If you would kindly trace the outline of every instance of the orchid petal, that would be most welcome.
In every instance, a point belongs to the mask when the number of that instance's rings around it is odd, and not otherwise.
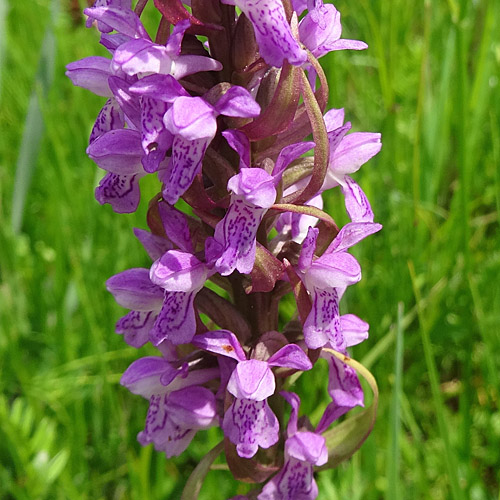
[[[196,331],[196,324],[194,306],[194,300],[196,292],[187,293],[185,292],[170,292],[166,291],[164,298],[164,302],[153,328],[150,332],[150,339],[153,345],[157,345],[165,340],[169,340],[176,345],[190,343]]]
[[[109,7],[95,7],[83,9],[84,14],[91,18],[107,25],[106,31],[110,31],[113,29],[122,34],[135,38],[141,38],[148,39],[150,38],[136,13],[130,9],[124,9]]]
[[[324,255],[332,254],[332,252],[339,253],[344,251],[350,248],[368,236],[381,230],[382,226],[381,224],[369,222],[353,222],[345,225],[331,243]]]
[[[140,133],[134,130],[128,129],[120,129],[107,132],[95,139],[87,148],[87,154],[100,168],[119,175],[132,175],[144,172],[141,162],[142,154],[143,154],[140,139]]]
[[[298,460],[319,466],[324,465],[328,459],[328,451],[326,445],[325,438],[317,433],[306,431],[300,431],[287,439],[285,447],[285,453],[290,456]]]
[[[232,358],[238,361],[246,361],[246,355],[241,346],[236,336],[231,332],[227,330],[216,330],[201,334],[195,336],[192,343],[197,347],[204,350]]]
[[[99,113],[92,129],[89,139],[89,144],[103,134],[111,130],[124,128],[124,124],[125,124],[122,110],[115,99],[111,98],[105,104]]]
[[[352,314],[346,314],[340,317],[341,328],[346,341],[346,347],[350,347],[358,344],[368,338],[369,324]]]
[[[215,59],[209,57],[197,55],[181,55],[176,59],[171,71],[172,76],[178,80],[195,73],[209,71],[220,71],[223,67],[221,63]]]
[[[306,272],[311,266],[313,262],[314,254],[316,247],[316,243],[319,232],[320,231],[316,228],[309,227],[306,238],[304,240],[298,262],[298,267],[300,271]]]
[[[281,1],[277,0],[222,0],[222,3],[237,6],[241,9],[253,24],[254,30],[260,53],[266,62],[271,65],[278,67],[282,67],[284,59],[287,59],[290,64],[301,66],[307,59],[307,55],[292,34],[290,26],[287,21],[285,11]]]
[[[120,379],[120,384],[125,387],[131,392],[142,396],[149,399],[153,394],[160,392],[166,392],[165,387],[160,383],[160,376],[166,372],[178,372],[163,357],[151,356],[138,359],[129,366]]]
[[[272,395],[275,390],[275,378],[269,367],[267,362],[253,359],[249,360],[240,361],[233,372],[228,383],[227,390],[238,399],[250,399],[256,401],[261,401]]]
[[[140,201],[140,193],[138,180],[142,175],[137,174],[133,175],[119,175],[109,172],[101,180],[98,187],[95,190],[95,199],[102,205],[108,203],[112,206],[115,213],[132,213],[136,211]]]
[[[123,307],[136,311],[146,311],[159,310],[162,305],[164,292],[160,287],[152,283],[149,277],[149,270],[142,268],[135,268],[126,270],[111,277],[106,282],[106,287],[109,292],[112,293],[117,303]]]
[[[342,191],[344,195],[346,209],[352,222],[373,222],[374,218],[374,215],[369,202],[365,194],[359,185],[350,177],[346,175],[341,186]]]
[[[240,169],[246,168],[250,168],[250,143],[247,136],[243,132],[236,130],[227,130],[222,132],[222,134],[226,139],[230,147],[238,153],[240,157]]]
[[[189,292],[198,291],[203,285],[207,279],[208,271],[207,266],[196,258],[193,254],[176,250],[169,250],[159,259],[153,263],[150,273],[150,277],[152,282],[168,291],[175,292]]]
[[[258,116],[261,110],[260,106],[245,88],[238,86],[231,86],[228,90],[216,103],[214,106],[218,113],[226,116],[237,117],[245,117],[249,118]]]
[[[105,97],[112,97],[112,93],[108,83],[108,78],[111,74],[110,67],[110,59],[98,56],[93,56],[69,63],[66,67],[66,75],[72,82],[75,86],[79,86],[87,89],[97,95]]]
[[[339,298],[338,293],[335,288],[319,290],[315,288],[312,292],[312,309],[304,324],[304,338],[307,346],[311,349],[316,349],[322,347],[329,342],[335,350],[344,351],[346,347],[344,338],[342,334],[339,312]]]
[[[257,401],[241,399],[236,399],[228,409],[225,414],[222,426],[225,435],[236,447],[239,456],[245,458],[252,458],[257,452],[259,447],[266,449],[278,442],[279,436],[279,423],[275,415],[270,408],[266,400],[261,401]]]
[[[141,347],[149,341],[149,333],[153,326],[157,316],[157,313],[153,311],[131,311],[119,320],[116,325],[116,334],[122,334],[126,343],[137,348]]]
[[[174,139],[172,149],[172,156],[166,174],[165,181],[162,193],[164,198],[169,204],[174,205],[187,190],[191,185],[195,177],[201,169],[202,162],[206,149],[213,138],[193,140],[187,140],[177,135]]]
[[[279,350],[272,356],[271,356],[267,362],[271,366],[275,366],[291,368],[303,371],[310,370],[312,367],[312,363],[302,349],[297,344],[288,344]]]
[[[152,260],[156,260],[160,258],[165,252],[172,249],[173,245],[170,240],[160,236],[153,234],[148,231],[136,228],[134,228],[133,231],[135,236],[137,237]]]

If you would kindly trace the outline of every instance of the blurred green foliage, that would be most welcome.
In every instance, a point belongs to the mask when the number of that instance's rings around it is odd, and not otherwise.
[[[319,474],[320,499],[497,499],[500,479],[500,231],[500,84],[500,3],[496,0],[423,0],[415,3],[402,0],[340,0],[335,4],[343,15],[344,37],[361,39],[369,43],[368,51],[333,53],[323,59],[331,86],[331,107],[344,107],[354,129],[383,133],[383,150],[354,176],[366,191],[383,232],[361,243],[354,252],[362,264],[364,279],[347,294],[343,307],[371,323],[370,339],[353,350],[353,356],[372,369],[380,388],[379,416],[373,434],[350,462]],[[199,434],[187,453],[172,461],[135,441],[143,425],[148,403],[118,385],[120,375],[138,354],[113,333],[115,322],[123,313],[103,287],[107,277],[129,267],[148,266],[148,259],[131,232],[132,226],[144,227],[146,204],[155,191],[155,182],[143,179],[143,200],[137,214],[116,216],[109,206],[98,206],[92,192],[101,174],[85,155],[86,140],[102,99],[72,85],[64,76],[65,63],[97,53],[104,55],[96,34],[70,15],[69,2],[42,0],[22,2],[0,0],[0,371],[0,497],[20,499],[178,499],[186,478],[202,456],[221,438],[219,429]],[[316,422],[326,402],[326,367],[320,365],[297,381],[305,412]],[[249,489],[231,482],[230,474],[221,468],[209,473],[201,498],[226,498]],[[347,222],[340,194],[334,192],[327,200],[327,209],[339,223]]]

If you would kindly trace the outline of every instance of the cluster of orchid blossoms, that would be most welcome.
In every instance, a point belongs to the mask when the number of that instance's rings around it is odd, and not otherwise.
[[[340,14],[333,5],[314,0],[153,0],[160,20],[154,42],[139,19],[148,0],[139,0],[133,11],[130,0],[98,0],[84,11],[88,26],[95,26],[110,57],[88,57],[67,65],[67,74],[74,84],[107,98],[92,130],[87,154],[105,173],[95,193],[98,203],[109,203],[117,214],[135,212],[140,202],[140,177],[157,175],[160,193],[150,201],[147,216],[149,230],[133,229],[153,263],[150,268],[128,269],[108,279],[107,287],[120,305],[131,311],[118,321],[116,330],[129,345],[139,348],[150,342],[159,354],[138,359],[125,371],[120,384],[150,401],[144,430],[137,437],[142,446],[151,443],[168,457],[181,455],[198,431],[219,425],[224,436],[211,461],[224,449],[229,468],[237,479],[258,484],[248,499],[315,499],[319,491],[314,479],[314,467],[336,464],[335,451],[328,448],[328,428],[351,408],[364,405],[362,388],[347,349],[368,337],[368,324],[352,314],[340,314],[339,302],[347,287],[361,280],[360,264],[347,250],[360,241],[381,229],[360,186],[350,176],[381,149],[380,134],[351,132],[342,108],[325,112],[329,87],[318,59],[330,51],[367,48],[364,42],[341,38]],[[331,400],[315,428],[306,416],[299,418],[300,396],[288,390],[299,374],[312,369],[320,357],[329,364],[328,390]],[[340,229],[323,209],[322,193],[339,185],[350,222]],[[280,300],[295,300],[297,313],[291,318],[280,317]],[[367,437],[364,433],[351,452]]]

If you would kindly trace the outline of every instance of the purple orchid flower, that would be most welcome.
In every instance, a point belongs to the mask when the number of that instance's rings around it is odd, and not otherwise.
[[[214,238],[210,240],[207,250],[207,257],[211,260],[215,260],[215,268],[223,275],[230,275],[235,269],[244,274],[250,274],[254,265],[256,250],[256,234],[262,218],[269,208],[274,204],[276,196],[275,179],[263,169],[257,168],[242,168],[239,173],[231,178],[228,183],[228,189],[232,192],[229,209],[224,217],[216,226]]]
[[[149,340],[149,334],[155,323],[164,301],[164,292],[162,288],[152,283],[149,277],[149,270],[144,268],[137,268],[124,271],[109,278],[106,283],[107,290],[112,294],[120,306],[132,310],[118,321],[116,327],[116,332],[124,335],[124,339],[129,345],[139,348]]]
[[[194,386],[164,394],[155,394],[151,396],[144,431],[140,432],[137,437],[142,446],[153,443],[156,450],[165,452],[167,458],[180,455],[189,445],[198,430],[207,429],[218,424],[215,401],[215,397],[209,389],[197,386]]]
[[[115,29],[120,34],[132,38],[139,38],[150,39],[147,32],[136,13],[131,8],[131,2],[126,0],[98,0],[93,7],[84,9],[84,14],[88,16],[87,25],[89,28],[92,24],[93,20],[97,20],[97,27],[101,33],[109,33]]]
[[[269,481],[258,496],[258,500],[314,500],[318,494],[318,488],[314,478],[313,467],[324,465],[328,459],[328,451],[326,445],[325,438],[321,436],[318,430],[314,432],[298,430],[298,411],[300,404],[300,397],[294,393],[282,391],[280,393],[288,402],[292,406],[292,410],[287,429],[287,438],[285,444],[285,462],[280,472]]]
[[[135,347],[143,346],[149,339],[156,346],[167,339],[176,345],[190,342],[196,331],[196,322],[193,302],[197,292],[202,288],[208,273],[194,256],[192,260],[199,263],[189,268],[188,259],[177,258],[182,252],[172,250],[167,252],[154,263],[151,271],[144,268],[129,269],[111,277],[106,283],[107,288],[121,306],[130,309],[130,312],[119,320],[116,326],[117,333],[123,334],[126,342]],[[172,269],[182,260],[186,267],[182,271]]]
[[[203,287],[207,278],[215,272],[210,270],[207,265],[200,261],[192,253],[176,250],[169,250],[160,258],[153,263],[150,272],[151,281],[166,291],[163,304],[153,328],[150,332],[150,339],[155,346],[167,339],[176,344],[185,344],[191,342],[196,331],[196,322],[194,306],[194,300],[196,295]]]
[[[348,254],[346,250],[367,236],[380,230],[382,226],[376,223],[364,222],[366,223],[350,223],[343,227],[339,233],[321,257],[314,259],[318,229],[310,228],[302,248],[298,265],[305,286],[311,295],[312,303],[312,308],[304,324],[304,335],[307,346],[312,349],[321,347],[328,343],[336,350],[344,352],[348,345],[353,345],[343,332],[339,311],[339,302],[347,286],[358,282],[361,278],[361,270],[358,262],[352,255]]]
[[[344,119],[344,109],[332,109],[325,114],[324,118],[329,138],[330,146],[329,168],[321,191],[345,184],[345,176],[355,172],[365,163],[379,152],[381,148],[381,134],[377,133],[361,132],[356,132],[346,135],[352,126],[349,122],[343,125]]]
[[[248,118],[259,116],[260,107],[251,96],[246,89],[239,87],[231,87],[213,106],[200,97],[180,96],[176,98],[164,117],[165,126],[174,136],[171,161],[166,175],[163,196],[170,204],[175,204],[181,195],[189,188],[195,177],[200,171],[203,157],[217,130],[217,116],[221,114],[226,116]]]
[[[308,4],[314,4],[313,8],[309,7],[309,12],[301,21],[299,25],[299,33],[301,42],[311,51],[316,58],[319,58],[331,51],[348,49],[353,50],[362,50],[368,47],[366,43],[356,40],[340,39],[342,30],[340,19],[340,14],[332,4],[324,4],[322,0],[314,0]]]
[[[235,269],[244,274],[250,274],[254,266],[256,250],[256,234],[261,221],[268,209],[274,204],[276,197],[276,186],[281,179],[282,173],[291,162],[302,154],[314,147],[314,142],[308,142],[289,145],[283,149],[277,159],[271,175],[261,168],[250,168],[250,145],[247,137],[239,131],[229,131],[222,132],[229,144],[240,156],[240,172],[229,180],[228,187],[232,194],[229,208],[225,216],[216,226],[214,238],[207,240],[206,254],[209,261],[215,261],[215,267],[221,275],[230,275]]]
[[[192,307],[192,294],[184,292],[170,292],[152,281],[150,277],[151,270],[140,268],[123,271],[110,278],[106,284],[108,290],[112,293],[119,304],[131,310],[128,314],[121,318],[116,325],[116,332],[123,335],[125,340],[128,344],[138,348],[145,344],[148,340],[152,340],[158,348],[169,343],[166,339],[172,338],[181,344],[180,339],[194,335],[195,330],[194,311]],[[141,243],[152,260],[160,263],[162,258],[176,245],[184,252],[192,252],[192,245],[186,217],[179,211],[163,202],[158,205],[159,214],[167,237],[161,237],[140,229],[134,229],[134,233]]]
[[[93,5],[94,8],[100,7],[103,8],[107,7],[112,8],[116,10],[128,11],[132,11],[131,6],[131,0],[96,0]],[[107,33],[111,32],[114,28],[101,21],[97,21],[97,26],[98,30],[102,33]],[[88,19],[87,17],[86,25],[89,29],[92,26],[93,22],[96,18],[94,17],[87,11]]]
[[[322,352],[320,356],[327,360],[329,367],[329,380],[328,391],[332,401],[327,407],[317,427],[316,432],[322,433],[336,420],[356,406],[364,407],[364,396],[358,376],[355,370],[341,361],[335,356],[329,353]]]
[[[306,62],[307,58],[307,54],[294,37],[287,21],[284,8],[280,0],[220,0],[225,4],[238,6],[252,22],[260,53],[264,60],[269,64],[277,67],[281,67],[285,58],[291,64],[299,66]]]
[[[225,413],[222,426],[225,435],[236,447],[239,457],[250,458],[256,454],[259,447],[268,448],[277,442],[279,437],[279,422],[267,403],[267,398],[275,392],[275,379],[270,367],[285,367],[301,370],[308,370],[312,368],[312,364],[300,347],[294,344],[289,344],[279,350],[266,361],[254,359],[247,359],[246,355],[234,334],[226,330],[218,330],[195,336],[192,343],[197,347],[236,360],[237,364],[230,377],[226,389],[236,398]]]
[[[149,36],[143,37],[136,37],[119,46],[114,53],[111,67],[114,72],[121,71],[128,75],[169,74],[178,80],[197,72],[204,71],[218,71],[222,69],[221,62],[209,57],[196,55],[181,55],[181,44],[185,32],[190,26],[189,20],[184,20],[176,24],[166,44],[160,45],[150,41]]]
[[[174,205],[190,186],[201,169],[202,162],[205,152],[217,132],[217,116],[222,115],[233,117],[249,118],[258,116],[260,112],[260,107],[251,96],[247,90],[241,87],[233,86],[212,105],[200,97],[191,97],[171,75],[152,75],[142,79],[130,87],[130,92],[145,97],[150,97],[170,104],[163,118],[164,127],[173,138],[172,145],[172,154],[166,170],[161,176],[164,183],[163,196],[168,203]]]
[[[104,133],[97,137],[87,148],[87,154],[98,166],[108,172],[96,189],[95,195],[100,204],[110,203],[116,213],[130,213],[136,210],[140,200],[139,179],[146,174],[142,165],[142,158],[141,135],[138,131],[131,129],[116,129]]]
[[[218,368],[191,370],[186,362],[179,368],[174,368],[167,359],[160,357],[145,357],[133,362],[122,376],[120,383],[134,393],[149,399],[150,404],[146,419],[145,429],[138,434],[138,441],[144,446],[150,443],[154,444],[156,450],[165,452],[167,458],[180,455],[187,447],[198,430],[207,429],[218,424],[214,394],[210,390],[200,385],[209,381],[218,376]]]

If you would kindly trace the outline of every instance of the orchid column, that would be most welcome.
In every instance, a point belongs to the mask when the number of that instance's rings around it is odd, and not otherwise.
[[[347,250],[381,229],[360,186],[350,176],[381,149],[380,134],[351,131],[342,109],[327,110],[328,85],[318,58],[331,51],[367,49],[363,42],[341,38],[340,14],[333,5],[317,0],[173,0],[138,1],[134,10],[130,0],[98,0],[85,11],[88,26],[95,26],[110,57],[91,56],[67,65],[67,74],[74,84],[107,98],[92,129],[87,154],[106,172],[95,192],[98,203],[109,203],[116,213],[131,213],[140,205],[140,178],[153,175],[158,179],[158,194],[149,202],[146,222],[149,230],[133,229],[151,260],[151,267],[125,270],[107,280],[107,287],[120,305],[131,311],[118,320],[116,330],[130,346],[155,348],[158,355],[139,358],[124,372],[121,384],[150,401],[145,427],[137,439],[172,457],[183,453],[198,431],[219,425],[222,441],[203,460],[186,485],[183,498],[193,499],[211,462],[223,451],[234,479],[256,484],[247,498],[272,499],[316,498],[318,492],[314,477],[315,467],[330,468],[353,455],[372,429],[377,403],[377,386],[368,371],[349,357],[346,349],[368,338],[368,324],[353,314],[340,312],[343,293],[361,279],[361,265]],[[315,363],[328,363],[330,403],[326,402],[322,418],[313,425],[305,415],[299,418],[300,400],[292,385],[300,374],[314,369]],[[364,406],[364,396],[358,373],[367,380],[374,394],[372,405],[357,415],[359,431],[342,443],[333,423],[355,406]],[[323,211],[323,192],[343,197],[350,223],[339,229],[331,215]],[[149,34],[139,18],[144,8],[157,9],[162,16],[156,35]],[[296,302],[296,314],[284,319],[279,303],[292,300]],[[293,409],[287,425],[285,417],[285,400]]]

